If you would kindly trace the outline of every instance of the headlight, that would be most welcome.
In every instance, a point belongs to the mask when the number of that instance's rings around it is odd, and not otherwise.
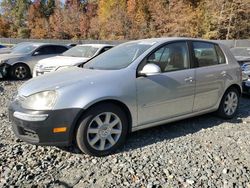
[[[4,64],[8,62],[8,60],[2,60],[1,59],[0,64]]]
[[[73,67],[69,65],[70,66],[61,66],[56,69],[56,71],[61,70],[63,69]]]
[[[46,91],[37,93],[34,94],[29,96],[22,101],[21,102],[22,107],[26,109],[37,110],[51,110],[54,106],[57,98],[57,94],[56,91]]]

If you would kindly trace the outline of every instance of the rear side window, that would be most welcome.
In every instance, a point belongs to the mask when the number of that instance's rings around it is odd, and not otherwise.
[[[211,66],[214,65],[226,63],[224,55],[222,51],[217,45],[209,43],[203,42],[193,42],[193,48],[195,57],[199,67]]]

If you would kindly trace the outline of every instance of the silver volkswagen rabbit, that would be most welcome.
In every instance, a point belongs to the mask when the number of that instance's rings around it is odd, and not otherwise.
[[[241,91],[241,70],[239,65],[228,49],[219,43],[191,38],[158,38],[154,39],[146,39],[124,43],[91,60],[81,68],[77,67],[54,72],[30,80],[23,84],[14,100],[9,107],[10,118],[13,123],[13,129],[17,137],[29,143],[41,145],[56,145],[67,146],[75,143],[84,153],[96,156],[104,156],[113,152],[124,143],[129,132],[147,128],[215,111],[220,116],[227,119],[234,117],[238,108]]]

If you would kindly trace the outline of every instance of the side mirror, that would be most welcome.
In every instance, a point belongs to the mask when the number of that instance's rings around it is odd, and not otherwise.
[[[41,52],[37,51],[33,53],[33,57],[34,56],[40,55],[40,53]]]
[[[148,76],[157,75],[161,73],[161,70],[159,66],[155,64],[149,63],[150,64],[146,64],[140,72],[139,70],[139,75],[142,76]]]

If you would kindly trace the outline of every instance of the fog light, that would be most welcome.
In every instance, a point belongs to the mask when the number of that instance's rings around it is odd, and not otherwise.
[[[53,133],[57,133],[66,132],[67,131],[67,127],[56,127],[58,128],[53,128]]]

